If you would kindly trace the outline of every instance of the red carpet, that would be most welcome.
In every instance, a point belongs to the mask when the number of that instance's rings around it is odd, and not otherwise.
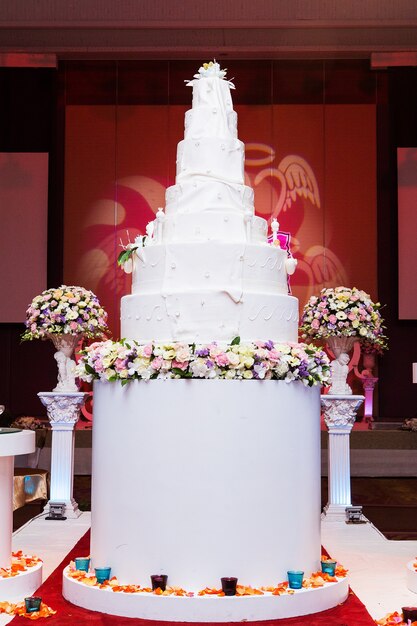
[[[80,540],[73,549],[40,588],[37,593],[47,605],[56,610],[57,614],[40,623],[48,625],[72,626],[82,624],[89,624],[101,626],[149,626],[157,624],[161,626],[172,624],[171,622],[154,622],[137,618],[128,618],[112,616],[104,613],[91,612],[68,603],[62,596],[62,569],[79,554],[89,553],[89,530]],[[255,624],[269,626],[375,626],[374,621],[356,596],[351,592],[345,603],[327,611],[318,614],[280,620],[272,620],[260,622],[246,622],[246,624]],[[22,626],[22,618],[17,616],[9,623]],[[204,626],[202,623],[195,626]]]

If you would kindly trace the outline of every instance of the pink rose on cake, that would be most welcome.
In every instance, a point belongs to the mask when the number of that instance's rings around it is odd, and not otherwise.
[[[224,367],[228,365],[229,365],[229,359],[227,354],[223,352],[221,352],[214,357],[215,363],[220,367]]]

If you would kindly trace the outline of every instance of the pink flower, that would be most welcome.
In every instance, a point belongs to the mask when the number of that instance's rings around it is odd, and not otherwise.
[[[270,361],[276,362],[280,361],[281,353],[274,349],[273,349],[269,351],[269,357],[268,357]]]
[[[172,362],[172,368],[177,368],[183,370],[181,371],[185,371],[188,367],[188,362],[184,362],[178,361],[174,359]]]
[[[156,357],[152,360],[151,365],[154,370],[160,370],[162,366],[163,362],[163,360],[161,356],[157,356],[159,357]]]
[[[214,359],[217,365],[221,367],[223,366],[227,366],[229,364],[229,360],[227,354],[223,353],[220,353],[214,357]]]
[[[94,369],[98,372],[102,372],[104,371],[104,367],[102,362],[101,359],[97,359],[94,363]]]
[[[320,327],[320,323],[318,319],[313,319],[311,324],[312,328],[317,329],[321,328]]]
[[[76,330],[78,329],[78,325],[75,321],[71,321],[70,325],[70,329],[72,330]]]
[[[152,345],[150,344],[146,344],[148,345],[144,346],[143,351],[144,356],[148,357],[149,358],[151,356],[152,352]]]
[[[125,359],[123,358],[117,358],[114,363],[114,366],[116,370],[120,370],[124,369],[125,363]]]
[[[337,323],[337,319],[335,315],[330,315],[329,317],[329,321],[331,324],[335,324]]]

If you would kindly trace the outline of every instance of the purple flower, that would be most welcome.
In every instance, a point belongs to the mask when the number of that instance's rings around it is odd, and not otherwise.
[[[273,342],[271,341],[273,340],[267,340],[269,341],[265,342],[265,348],[269,350],[272,350],[274,346]]]
[[[208,356],[209,352],[209,349],[207,348],[203,348],[195,351],[196,356],[200,357],[204,357]]]

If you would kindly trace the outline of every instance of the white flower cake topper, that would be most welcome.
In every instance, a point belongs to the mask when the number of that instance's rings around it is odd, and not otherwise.
[[[213,77],[217,77],[221,79],[225,79],[227,70],[226,68],[222,70],[219,63],[218,64],[215,60],[203,64],[199,69],[197,74],[194,74],[193,80],[185,80],[187,86],[192,86],[194,82],[194,79],[208,78]],[[234,89],[235,87],[231,80],[227,80],[230,88]]]

